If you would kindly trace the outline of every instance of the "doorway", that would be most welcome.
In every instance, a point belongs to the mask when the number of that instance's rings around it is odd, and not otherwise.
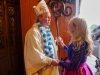
[[[21,26],[20,11],[20,0],[0,0],[0,75],[24,75],[24,69],[23,56],[22,41]]]

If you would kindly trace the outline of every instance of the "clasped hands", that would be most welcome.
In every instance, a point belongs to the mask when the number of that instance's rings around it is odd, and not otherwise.
[[[52,64],[54,66],[58,66],[59,60],[57,59],[52,59],[51,65]]]
[[[60,45],[64,46],[65,45],[62,38],[60,36],[56,38],[56,41],[58,45]],[[52,64],[54,66],[58,66],[59,60],[57,59],[52,59],[51,65]]]

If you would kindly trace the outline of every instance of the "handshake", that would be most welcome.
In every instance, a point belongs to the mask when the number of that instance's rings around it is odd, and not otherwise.
[[[51,65],[56,66],[58,66],[59,60],[57,59],[52,59]]]

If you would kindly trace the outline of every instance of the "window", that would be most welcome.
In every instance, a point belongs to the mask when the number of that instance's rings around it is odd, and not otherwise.
[[[90,30],[91,31],[99,25],[100,25],[100,8],[99,10],[100,4],[100,0],[82,0],[81,3],[80,7],[80,11],[79,16],[85,18],[85,20],[86,20]]]

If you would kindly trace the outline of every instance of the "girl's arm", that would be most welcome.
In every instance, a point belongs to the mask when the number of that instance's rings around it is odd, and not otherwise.
[[[72,57],[71,62],[60,61],[58,64],[63,67],[67,69],[76,70],[80,64],[83,59],[85,60],[83,62],[87,61],[86,60],[86,56],[84,55],[84,51],[75,51],[75,53],[73,53]]]

